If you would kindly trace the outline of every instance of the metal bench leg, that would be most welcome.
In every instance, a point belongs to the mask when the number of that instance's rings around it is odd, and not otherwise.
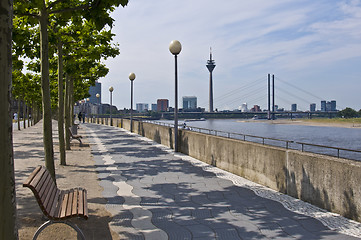
[[[77,238],[85,240],[85,237],[83,233],[76,224],[72,224],[71,222],[65,221],[55,221],[49,220],[43,224],[38,228],[33,237],[33,240],[36,240],[40,233],[47,227],[52,224],[58,223],[62,223],[66,224],[74,229],[77,233]]]
[[[33,240],[36,240],[38,236],[41,232],[43,230],[48,226],[54,223],[50,220],[49,220],[43,224],[38,228],[33,237]]]

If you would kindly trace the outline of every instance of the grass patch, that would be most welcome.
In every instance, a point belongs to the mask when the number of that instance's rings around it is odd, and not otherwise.
[[[309,122],[326,123],[338,123],[342,124],[343,123],[348,124],[357,123],[361,124],[361,118],[347,118],[349,119],[343,118],[334,118],[330,119],[326,118],[317,118],[313,119],[307,119],[303,120]]]

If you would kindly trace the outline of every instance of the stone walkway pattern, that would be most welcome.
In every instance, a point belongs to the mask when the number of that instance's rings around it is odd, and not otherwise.
[[[277,239],[359,239],[360,224],[326,212],[313,206],[283,195],[216,168],[184,155],[174,153],[170,150],[141,137],[118,128],[91,124],[85,124],[91,146],[101,185],[104,189],[103,195],[107,200],[106,209],[113,214],[113,219],[110,224],[111,228],[119,234],[122,239]],[[308,215],[300,214],[305,211]],[[329,225],[333,230],[324,225]]]
[[[90,216],[87,221],[74,220],[83,231],[87,239],[228,239],[361,239],[361,224],[322,210],[311,205],[276,192],[182,154],[175,153],[171,150],[142,137],[119,128],[92,124],[80,124],[79,134],[83,135],[84,146],[79,146],[78,141],[73,141],[71,151],[67,151],[67,166],[60,166],[57,159],[56,163],[57,181],[59,188],[85,187],[88,191],[88,203]],[[40,123],[25,130],[14,131],[14,147],[18,213],[20,239],[30,239],[36,230],[45,221],[30,190],[20,185],[37,165],[44,165],[42,143],[42,127]],[[38,239],[76,239],[74,231],[66,226],[55,224],[45,230]],[[55,159],[59,158],[56,128],[56,121],[53,126]]]

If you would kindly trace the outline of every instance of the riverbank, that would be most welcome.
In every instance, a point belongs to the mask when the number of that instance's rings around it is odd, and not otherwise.
[[[288,119],[284,119],[270,120],[272,121],[266,120],[262,120],[262,122],[266,122],[272,124],[278,124],[299,125],[309,126],[330,127],[351,128],[361,128],[361,120],[360,118],[352,119],[343,119],[338,118],[334,119],[294,119],[292,120]]]

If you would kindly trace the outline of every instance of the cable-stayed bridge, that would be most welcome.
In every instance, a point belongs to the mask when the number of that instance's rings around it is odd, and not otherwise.
[[[268,110],[268,81],[267,76],[262,76],[249,80],[240,80],[240,85],[221,94],[220,95],[215,92],[214,103],[215,108],[219,111],[224,110],[235,110],[244,103],[247,103],[249,109],[250,108],[257,105],[264,109]],[[321,96],[321,94],[316,94],[293,83],[289,80],[286,80],[276,76],[274,76],[274,93],[275,105],[278,105],[278,109],[283,109],[287,112],[291,112],[291,104],[297,104],[297,111],[310,111],[310,104],[316,104],[316,110],[321,108],[321,100],[328,100],[325,96]],[[207,106],[208,102],[201,102],[198,106]],[[336,108],[342,109],[341,105]]]

